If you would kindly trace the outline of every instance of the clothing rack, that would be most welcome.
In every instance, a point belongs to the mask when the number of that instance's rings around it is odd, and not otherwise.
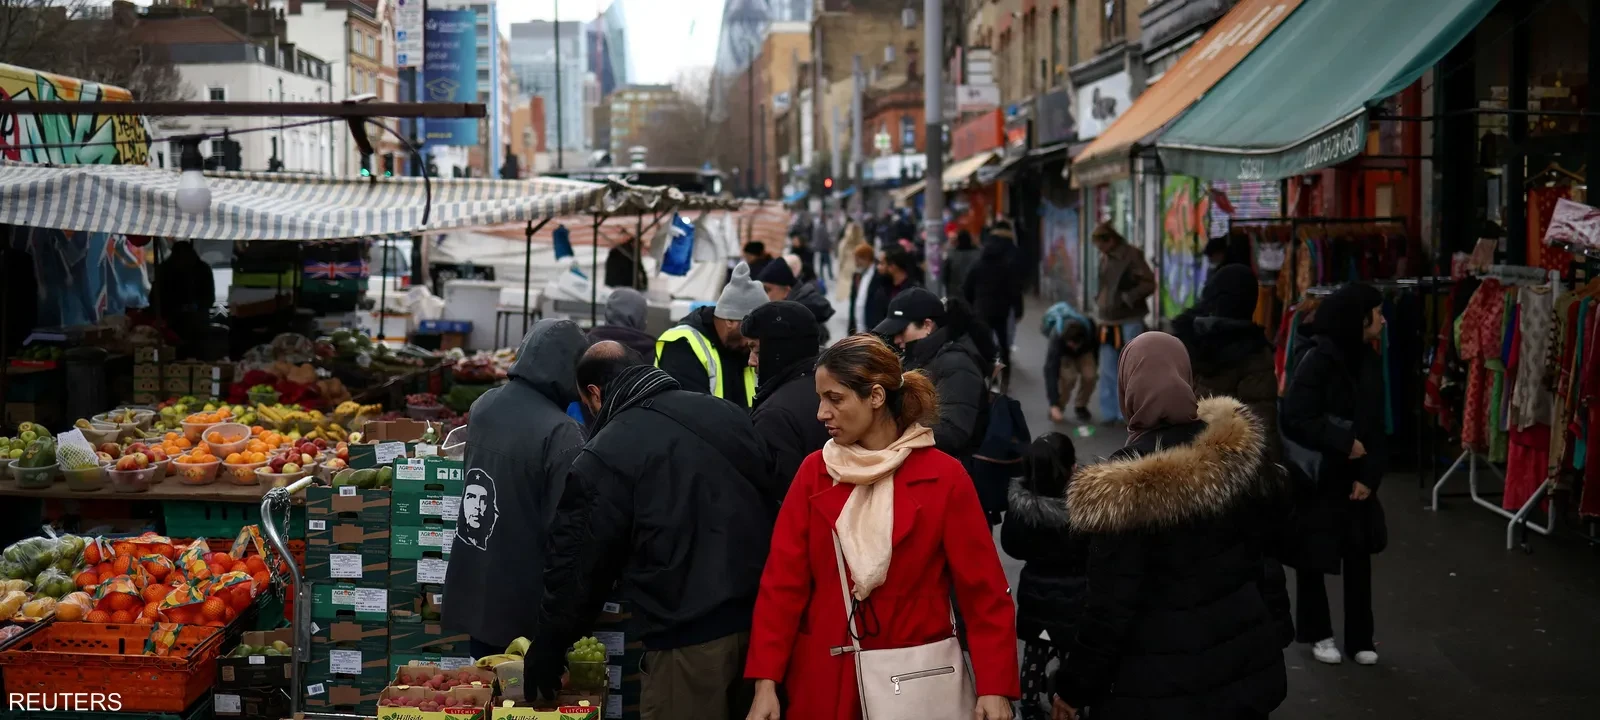
[[[1506,479],[1504,473],[1475,450],[1464,448],[1462,453],[1433,486],[1430,510],[1437,511],[1442,488],[1462,465],[1466,462],[1469,496],[1473,502],[1507,519],[1506,538],[1506,550],[1516,548],[1516,533],[1518,526],[1549,537],[1555,530],[1557,513],[1551,511],[1544,526],[1527,519],[1534,508],[1545,499],[1555,480],[1548,476],[1525,502],[1514,512],[1484,498],[1479,492],[1477,471],[1479,462],[1499,476],[1503,483]],[[1549,283],[1552,289],[1560,288],[1561,283],[1560,272],[1522,266],[1491,265],[1487,272],[1476,275],[1481,278],[1497,279],[1507,284],[1520,285]]]

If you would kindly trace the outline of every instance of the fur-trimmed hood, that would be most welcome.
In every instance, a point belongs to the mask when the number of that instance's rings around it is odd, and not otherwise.
[[[1066,498],[1044,496],[1036,493],[1025,485],[1025,480],[1017,479],[1011,483],[1008,496],[1008,517],[1014,516],[1018,519],[1041,527],[1062,528],[1069,527],[1069,518]]]
[[[1110,533],[1166,528],[1226,512],[1254,492],[1266,445],[1261,423],[1237,399],[1215,396],[1199,402],[1198,415],[1205,426],[1190,444],[1157,449],[1144,455],[1114,460],[1079,469],[1067,492],[1068,515],[1073,528],[1081,532]]]

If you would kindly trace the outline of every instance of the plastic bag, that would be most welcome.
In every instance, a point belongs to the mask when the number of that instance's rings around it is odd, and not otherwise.
[[[25,602],[29,601],[26,593],[19,591],[9,591],[0,596],[0,619],[10,618],[16,616]]]
[[[695,237],[695,226],[680,215],[675,214],[668,230],[671,238],[660,265],[660,271],[665,274],[678,277],[687,275],[692,266]]]

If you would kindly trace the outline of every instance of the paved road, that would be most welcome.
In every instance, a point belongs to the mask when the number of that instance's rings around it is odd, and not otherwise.
[[[1391,548],[1374,560],[1375,606],[1381,662],[1377,667],[1328,666],[1315,662],[1303,645],[1285,651],[1290,683],[1289,698],[1274,716],[1291,720],[1374,718],[1381,720],[1456,720],[1460,718],[1523,718],[1551,720],[1600,719],[1600,565],[1592,548],[1575,540],[1534,537],[1532,554],[1503,550],[1505,522],[1465,500],[1452,500],[1438,514],[1425,509],[1415,475],[1393,475],[1381,488],[1390,526]],[[1051,427],[1042,379],[1044,346],[1034,314],[1020,322],[1011,393],[1022,402],[1031,431],[1037,435]],[[1108,455],[1124,443],[1124,433],[1102,427],[1090,438],[1074,437],[1081,462]],[[1341,612],[1337,579],[1329,579],[1328,588],[1337,622]],[[1021,563],[1003,557],[1009,578],[1015,583]]]

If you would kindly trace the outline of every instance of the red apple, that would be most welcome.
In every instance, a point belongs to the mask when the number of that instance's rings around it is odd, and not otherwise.
[[[130,454],[147,451],[148,445],[143,442],[134,442],[129,445],[125,451],[125,453]]]
[[[283,473],[282,469],[287,462],[285,458],[281,456],[275,456],[268,462],[272,473]]]
[[[136,464],[139,469],[144,469],[150,466],[150,457],[143,452],[138,452],[133,455]]]
[[[322,438],[316,438],[313,442],[316,448],[320,449],[326,449],[327,445],[326,441]]]
[[[115,443],[108,442],[99,446],[98,452],[107,454],[114,458],[121,457],[121,448]]]
[[[315,455],[307,453],[302,453],[298,459],[300,465],[304,466],[312,464],[315,460]]]
[[[134,456],[124,456],[116,462],[116,469],[120,471],[135,471],[140,469]]]
[[[161,447],[151,447],[144,453],[149,457],[152,462],[160,462],[168,459],[167,453]]]

